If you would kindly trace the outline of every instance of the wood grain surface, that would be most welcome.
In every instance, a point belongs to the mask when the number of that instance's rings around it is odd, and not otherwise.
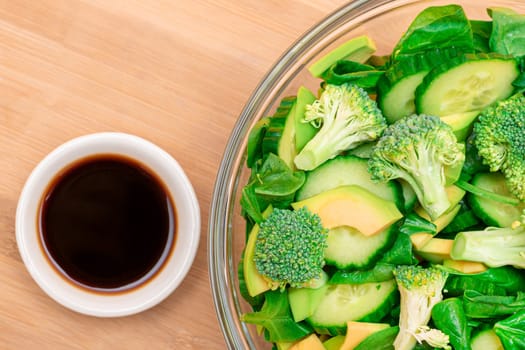
[[[208,213],[214,181],[221,155],[232,127],[244,104],[255,86],[284,50],[306,30],[346,1],[342,0],[244,0],[240,1],[220,0],[0,0],[0,349],[225,349],[224,343],[215,314],[208,278],[206,243]],[[202,216],[201,244],[192,269],[180,287],[160,305],[137,315],[111,319],[96,318],[77,314],[52,301],[33,281],[23,265],[16,246],[14,227],[18,196],[29,173],[48,152],[73,137],[100,131],[120,131],[138,135],[154,142],[178,159],[194,185],[200,204]]]

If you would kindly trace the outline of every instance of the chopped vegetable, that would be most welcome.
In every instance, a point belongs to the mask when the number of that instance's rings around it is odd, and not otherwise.
[[[417,15],[391,51],[374,56],[375,44],[366,34],[347,41],[312,64],[309,69],[317,82],[304,81],[294,97],[288,95],[277,102],[274,114],[255,123],[246,143],[246,163],[251,172],[240,199],[248,239],[239,266],[239,291],[255,311],[242,315],[242,321],[256,325],[259,331],[276,349],[401,350],[443,349],[466,350],[525,350],[525,95],[525,16],[509,8],[487,8],[490,19],[468,18],[460,4],[427,7]]]
[[[521,268],[525,268],[525,225],[523,221],[516,221],[511,227],[499,228],[489,228],[479,231],[467,231],[458,233],[455,238],[451,253],[452,259],[482,262],[489,267],[495,267],[509,265]]]
[[[525,134],[523,131],[525,124],[525,98],[521,93],[506,100],[500,102],[482,112],[477,123],[474,124],[475,143],[480,155],[483,159],[485,163],[489,165],[491,171],[496,171],[501,170],[505,176],[509,190],[513,194],[522,201],[525,200]]]
[[[377,181],[385,181],[400,178],[409,183],[416,193],[420,203],[433,220],[449,209],[451,204],[448,199],[445,190],[446,180],[444,174],[444,166],[452,166],[464,161],[464,147],[457,140],[450,127],[437,117],[422,115],[412,115],[412,116],[404,118],[389,126],[378,142],[369,161],[369,171],[373,179]]]
[[[295,158],[295,165],[302,170],[311,170],[342,152],[356,147],[364,142],[376,140],[383,132],[386,127],[386,122],[381,112],[374,101],[369,97],[365,90],[350,84],[341,85],[327,85],[320,98],[307,108],[304,120],[313,124],[320,128],[318,133],[309,141]]]
[[[399,324],[400,330],[394,342],[394,346],[396,350],[411,350],[417,342],[427,342],[430,346],[446,349],[450,349],[448,344],[449,340],[449,336],[438,330],[429,328],[427,325],[431,317],[432,307],[442,300],[442,290],[447,279],[448,273],[440,269],[431,267],[425,268],[418,266],[400,266],[393,271],[397,282],[401,297],[401,311]]]
[[[321,277],[324,261],[324,249],[326,245],[326,231],[321,224],[320,218],[303,207],[296,211],[275,208],[265,221],[261,222],[256,244],[254,257],[257,269],[262,275],[273,281],[275,285],[283,289],[288,285],[295,287],[301,286],[313,279]]]

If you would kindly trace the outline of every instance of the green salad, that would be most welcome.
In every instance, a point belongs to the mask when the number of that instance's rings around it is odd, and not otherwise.
[[[488,8],[489,20],[468,19],[462,7],[454,4],[427,8],[418,14],[388,55],[378,57],[373,39],[365,35],[349,40],[314,63],[308,71],[320,80],[320,88],[315,93],[302,86],[295,95],[283,98],[273,114],[258,121],[248,138],[246,163],[252,174],[241,195],[242,214],[246,221],[246,243],[239,267],[239,291],[254,310],[242,315],[242,322],[256,325],[260,334],[278,350],[454,349],[459,350],[525,349],[525,69],[525,16],[507,8]]]

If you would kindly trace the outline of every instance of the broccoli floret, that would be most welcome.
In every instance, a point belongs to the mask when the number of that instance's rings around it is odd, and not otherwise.
[[[394,269],[394,274],[400,294],[400,309],[399,332],[394,342],[394,348],[397,350],[410,350],[415,346],[416,342],[422,343],[424,341],[434,347],[446,349],[450,349],[449,342],[449,337],[437,329],[432,329],[426,325],[431,317],[431,313],[433,306],[442,300],[442,290],[448,276],[446,271],[434,267],[426,268],[415,265],[400,265]]]
[[[283,288],[288,284],[293,287],[300,287],[316,278],[320,278],[324,264],[324,251],[326,244],[327,229],[323,228],[319,216],[309,211],[304,207],[296,211],[285,209],[274,209],[267,219],[261,223],[256,242],[254,258],[257,270],[264,276],[270,280],[273,286]]]
[[[522,201],[525,199],[525,98],[521,93],[506,100],[501,101],[483,111],[480,115],[478,120],[474,125],[474,142],[479,154],[482,158],[484,163],[490,167],[490,171],[496,171],[501,170],[505,177],[509,191]]]
[[[304,122],[310,123],[319,129],[318,133],[309,141],[295,158],[294,162],[298,169],[305,170],[312,170],[324,162],[347,150],[352,149],[365,142],[375,140],[380,137],[386,127],[386,121],[375,101],[370,98],[364,89],[352,84],[334,85],[328,84],[318,100],[308,106],[305,113]]]
[[[398,178],[405,180],[414,190],[420,203],[432,219],[436,219],[451,206],[445,191],[446,179],[444,173],[445,166],[455,166],[464,162],[464,145],[458,142],[451,128],[438,117],[425,115],[413,115],[399,120],[387,128],[375,147],[369,160],[369,171],[373,180],[378,181],[386,181]]]
[[[515,267],[525,269],[525,212],[519,221],[514,222],[510,227],[501,228],[489,227],[484,230],[476,231],[468,231],[460,232],[455,236],[451,252],[451,257],[456,260],[464,260],[481,262],[490,267],[498,267],[506,265],[511,265]]]

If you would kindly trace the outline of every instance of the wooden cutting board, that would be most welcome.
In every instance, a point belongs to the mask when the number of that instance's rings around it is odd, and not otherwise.
[[[206,242],[208,213],[214,181],[221,155],[232,127],[244,104],[258,82],[286,48],[311,26],[345,2],[341,0],[288,0],[284,1],[254,0],[231,1],[223,0],[0,0],[0,349],[221,349],[225,346],[215,314],[208,278]],[[102,319],[77,314],[52,301],[33,281],[24,267],[16,246],[14,227],[16,205],[21,188],[33,167],[52,149],[73,137],[100,131],[119,131],[139,135],[161,146],[179,161],[193,183],[200,203],[202,218],[201,244],[192,269],[183,283],[170,297],[155,308],[137,315],[113,319]]]

